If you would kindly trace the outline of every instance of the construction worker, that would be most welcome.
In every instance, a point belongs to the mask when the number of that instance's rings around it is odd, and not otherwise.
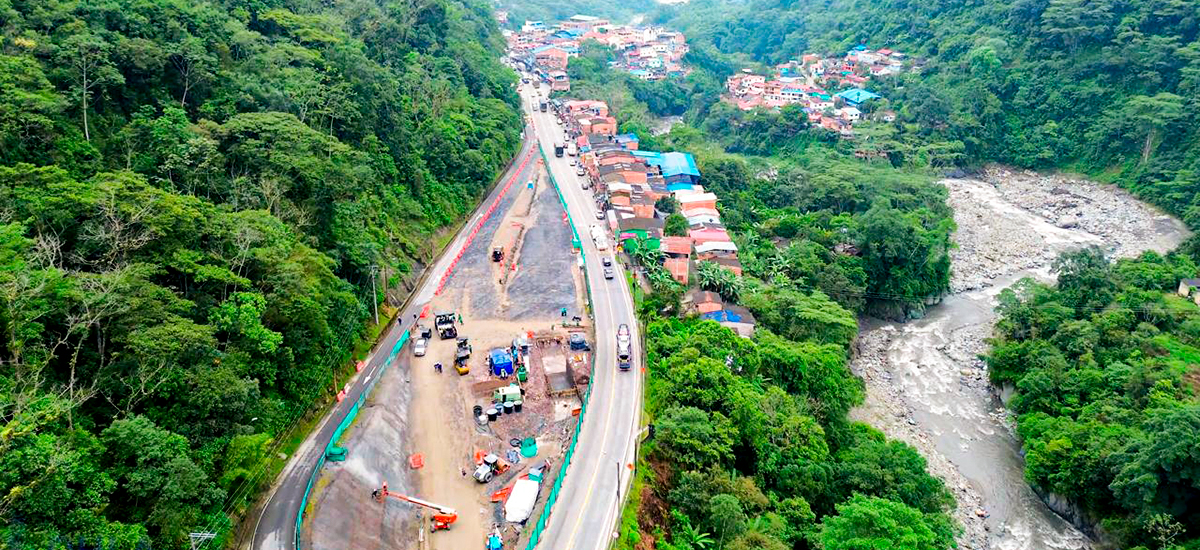
[[[438,374],[442,373],[442,364],[439,362],[434,364],[435,368],[435,369]]]

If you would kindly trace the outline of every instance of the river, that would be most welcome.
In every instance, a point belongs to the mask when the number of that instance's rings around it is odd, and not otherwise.
[[[993,169],[977,180],[944,180],[959,229],[954,238],[959,247],[952,254],[954,292],[919,319],[902,324],[877,321],[864,321],[852,367],[867,382],[867,402],[853,412],[855,418],[869,422],[892,436],[912,443],[926,457],[932,472],[945,480],[959,502],[955,515],[964,526],[959,548],[1008,550],[1091,549],[1095,543],[1048,508],[1023,479],[1023,457],[1008,414],[988,381],[986,366],[979,358],[996,317],[994,309],[998,292],[1026,276],[1051,281],[1050,262],[1063,250],[1097,244],[1117,256],[1133,256],[1144,250],[1169,251],[1189,235],[1183,225],[1112,187],[1075,180]]]

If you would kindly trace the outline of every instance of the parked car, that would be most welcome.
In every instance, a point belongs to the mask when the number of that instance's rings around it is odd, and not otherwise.
[[[576,170],[576,175],[579,176],[584,176],[586,172],[582,166],[578,166]]]
[[[428,342],[426,338],[419,338],[414,341],[413,349],[414,355],[419,357],[426,355],[427,350]]]

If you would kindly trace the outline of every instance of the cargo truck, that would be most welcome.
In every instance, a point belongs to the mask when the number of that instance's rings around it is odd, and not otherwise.
[[[618,366],[620,370],[625,371],[630,370],[632,365],[631,334],[628,325],[622,324],[618,326],[617,335],[617,348]]]

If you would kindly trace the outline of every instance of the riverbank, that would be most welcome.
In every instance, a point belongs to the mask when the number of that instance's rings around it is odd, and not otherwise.
[[[984,341],[991,334],[997,295],[1004,288],[1027,276],[1050,280],[1049,266],[1061,251],[1097,244],[1116,256],[1133,256],[1145,250],[1167,251],[1183,241],[1188,233],[1183,225],[1116,188],[1063,176],[1042,175],[993,167],[973,179],[948,179],[940,182],[950,190],[948,202],[955,212],[957,249],[952,251],[952,293],[939,305],[930,308],[925,318],[904,325],[874,321],[864,322],[851,368],[866,381],[867,402],[853,412],[854,418],[871,423],[892,437],[911,443],[926,457],[931,472],[943,479],[959,501],[954,515],[964,526],[959,548],[1015,550],[1071,549],[1091,548],[1091,542],[1072,526],[1049,510],[1023,480],[1023,460],[1011,420],[988,381],[986,366],[977,356],[987,350]]]

